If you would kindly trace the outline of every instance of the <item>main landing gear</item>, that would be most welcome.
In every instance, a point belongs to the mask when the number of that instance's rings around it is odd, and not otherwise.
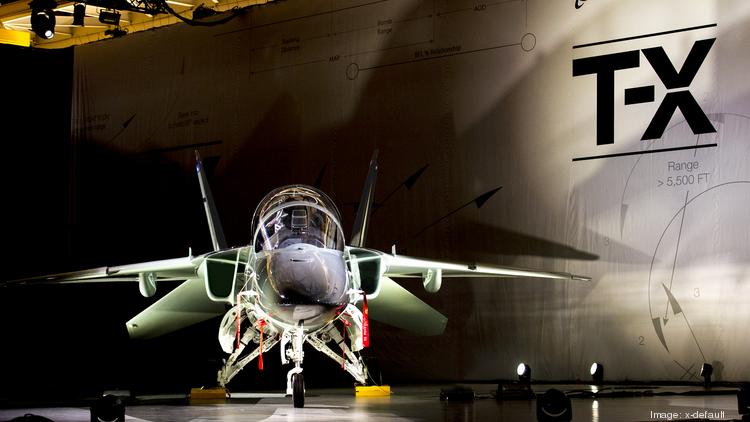
[[[293,398],[294,407],[299,408],[304,406],[305,387],[302,364],[304,358],[303,345],[306,342],[333,360],[345,370],[361,385],[367,384],[368,378],[372,378],[377,384],[379,377],[375,376],[379,371],[368,371],[363,360],[356,352],[362,349],[362,312],[350,303],[342,313],[341,322],[345,327],[332,323],[313,331],[306,332],[302,320],[295,326],[279,329],[260,320],[253,313],[247,312],[237,305],[228,311],[222,322],[219,334],[219,340],[224,351],[231,354],[218,374],[218,383],[222,388],[246,365],[260,356],[261,352],[266,353],[279,342],[282,364],[294,364],[287,374],[286,395]],[[236,340],[238,319],[243,332],[238,347]],[[255,346],[250,353],[245,353],[250,349],[245,346]]]

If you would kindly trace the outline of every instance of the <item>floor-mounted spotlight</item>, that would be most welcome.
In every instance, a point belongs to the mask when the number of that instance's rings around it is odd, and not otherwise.
[[[98,421],[124,422],[125,418],[125,406],[121,399],[115,395],[107,394],[98,399],[90,409],[91,421]]]
[[[711,381],[711,377],[713,373],[713,367],[712,365],[708,363],[704,363],[701,368],[700,374],[704,379],[704,387],[709,389]]]
[[[562,391],[555,389],[550,389],[537,398],[537,403],[536,407],[537,411],[537,421],[541,422],[554,421],[572,421],[572,408],[570,399]]]
[[[79,26],[83,27],[85,18],[86,7],[85,3],[78,3],[74,5],[73,20],[72,25]]]
[[[520,382],[523,383],[527,383],[527,384],[531,382],[531,369],[529,365],[525,363],[520,363],[517,367],[517,371],[516,371]]]
[[[738,413],[743,415],[743,420],[750,419],[750,383],[742,383],[738,392],[737,391]]]
[[[594,384],[598,385],[603,383],[603,373],[604,369],[602,364],[597,362],[595,362],[591,365],[590,370],[590,374],[592,378]]]
[[[29,5],[31,8],[31,14],[30,19],[33,32],[38,36],[44,39],[50,39],[54,37],[56,20],[53,9],[57,6],[54,0],[33,0]]]
[[[119,25],[120,17],[120,13],[115,10],[101,10],[99,16],[99,21],[105,24],[117,26]]]

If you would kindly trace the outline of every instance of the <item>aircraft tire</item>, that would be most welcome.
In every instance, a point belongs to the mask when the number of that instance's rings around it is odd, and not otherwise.
[[[293,402],[295,408],[304,408],[304,378],[302,373],[292,374],[293,394]]]

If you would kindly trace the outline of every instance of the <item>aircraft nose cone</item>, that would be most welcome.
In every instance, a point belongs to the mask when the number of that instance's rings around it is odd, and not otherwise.
[[[344,261],[340,253],[318,248],[308,245],[303,246],[294,246],[276,251],[266,258],[267,282],[277,296],[279,304],[341,304],[345,294],[347,281]]]

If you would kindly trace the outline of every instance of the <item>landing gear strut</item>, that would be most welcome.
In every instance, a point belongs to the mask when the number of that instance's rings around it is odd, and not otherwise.
[[[295,366],[287,373],[287,395],[292,395],[295,409],[304,407],[304,395],[305,391],[304,384],[304,379],[301,366],[304,358],[303,345],[305,338],[302,321],[299,325],[290,330],[285,331],[282,335],[281,344],[282,360],[282,364],[293,362]]]

